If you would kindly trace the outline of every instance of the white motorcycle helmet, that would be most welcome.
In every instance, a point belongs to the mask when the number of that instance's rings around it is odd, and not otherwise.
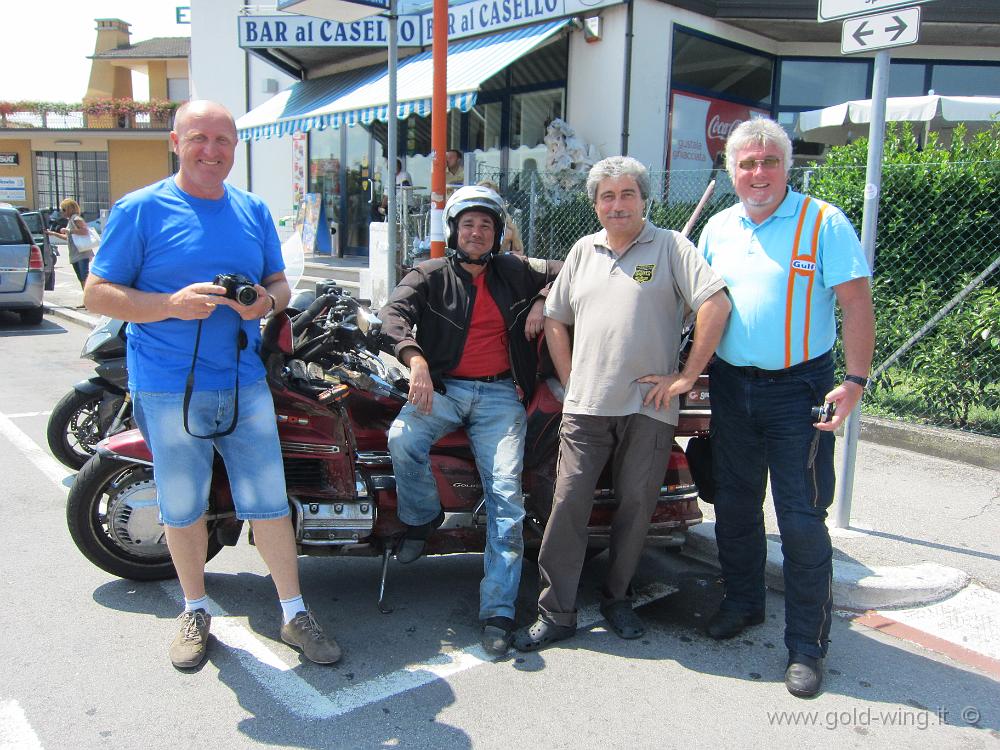
[[[443,213],[444,234],[447,247],[453,250],[460,261],[479,265],[484,264],[498,251],[503,241],[506,225],[506,213],[503,199],[492,189],[482,186],[464,186],[457,189],[447,201]],[[494,240],[491,252],[478,260],[473,260],[457,247],[458,233],[458,218],[465,212],[473,209],[487,213],[494,219]]]

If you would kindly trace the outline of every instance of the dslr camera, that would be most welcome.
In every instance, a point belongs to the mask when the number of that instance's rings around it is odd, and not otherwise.
[[[836,412],[836,404],[831,402],[827,402],[819,406],[812,407],[811,412],[812,421],[815,423],[825,423],[831,421]]]
[[[236,301],[245,306],[253,305],[258,299],[259,295],[252,280],[241,274],[220,274],[215,277],[213,284],[226,288],[225,297]]]

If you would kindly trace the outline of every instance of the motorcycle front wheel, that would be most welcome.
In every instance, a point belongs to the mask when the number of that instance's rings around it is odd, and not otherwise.
[[[175,578],[176,573],[167,548],[163,527],[159,523],[153,470],[151,466],[95,455],[78,474],[70,491],[67,504],[67,522],[71,537],[78,548],[91,562],[106,572],[125,579],[149,581]],[[213,532],[214,522],[209,522],[208,561],[220,551],[222,546]]]
[[[53,409],[47,425],[47,442],[54,457],[69,468],[79,470],[94,453],[96,445],[103,438],[98,412],[103,396],[102,392],[92,393],[84,393],[73,389],[62,398]]]

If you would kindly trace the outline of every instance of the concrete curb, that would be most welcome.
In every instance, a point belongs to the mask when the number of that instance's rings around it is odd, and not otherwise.
[[[912,607],[940,601],[958,592],[969,583],[969,576],[961,570],[930,563],[922,563],[904,566],[867,567],[857,563],[834,560],[833,581],[834,605],[839,608],[861,611]],[[715,522],[707,521],[690,529],[682,553],[718,568],[718,550],[715,537]],[[779,543],[768,540],[765,579],[769,588],[784,591],[782,572],[783,557]]]
[[[97,324],[99,318],[88,313],[63,306],[47,304],[43,306],[46,314],[52,315],[91,329]]]
[[[1000,472],[1000,439],[987,436],[921,425],[905,424],[889,419],[867,416],[862,416],[860,439],[884,445],[905,449],[949,460],[955,460]]]

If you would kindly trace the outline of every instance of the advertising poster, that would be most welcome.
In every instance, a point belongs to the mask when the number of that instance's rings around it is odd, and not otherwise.
[[[724,170],[725,143],[730,132],[742,122],[755,117],[770,116],[768,111],[717,99],[672,91],[671,97],[670,146],[667,168],[671,173],[687,171],[687,175],[671,174],[669,193],[670,201],[698,201],[715,170]],[[716,191],[731,188],[727,177],[717,181]]]
[[[292,206],[296,208],[301,207],[306,188],[306,167],[307,135],[303,132],[298,132],[291,135],[292,145]]]

